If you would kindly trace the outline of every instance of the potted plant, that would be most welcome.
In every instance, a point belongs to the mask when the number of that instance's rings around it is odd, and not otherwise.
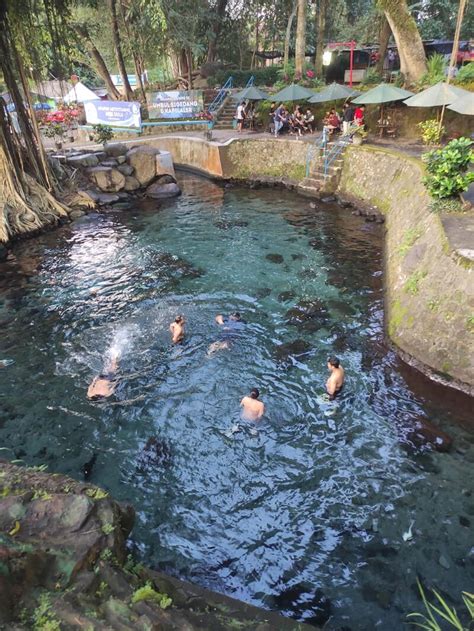
[[[114,137],[114,133],[111,127],[107,125],[97,124],[92,126],[94,131],[93,138],[98,144],[102,144],[103,146],[107,143]]]
[[[54,139],[56,148],[58,150],[62,148],[64,137],[64,133],[65,131],[63,126],[61,123],[52,121],[46,124],[43,130],[44,135],[48,138]]]

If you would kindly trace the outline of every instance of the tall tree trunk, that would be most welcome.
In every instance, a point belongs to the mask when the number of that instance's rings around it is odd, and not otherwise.
[[[259,16],[257,11],[257,14],[255,28],[255,45],[252,56],[251,62],[250,69],[253,69],[255,66],[256,53],[258,52],[259,46]]]
[[[193,64],[193,60],[192,53],[190,48],[188,48],[186,52],[187,59],[188,75],[188,90],[191,90],[193,87],[193,80],[192,76]]]
[[[119,72],[122,78],[125,92],[125,96],[127,100],[132,100],[133,96],[133,92],[128,79],[125,63],[123,56],[121,45],[119,29],[116,6],[116,0],[108,0],[109,10],[110,10],[112,30],[116,60]]]
[[[307,0],[298,0],[297,29],[296,35],[295,56],[295,78],[301,78],[303,74],[305,62],[306,42],[306,10]]]
[[[377,74],[382,75],[383,71],[385,58],[390,37],[391,33],[390,26],[386,18],[385,14],[380,16],[379,40],[379,44],[378,53],[379,57],[376,66],[376,70]]]
[[[326,25],[327,5],[327,0],[319,0],[317,10],[317,36],[315,58],[315,68],[317,77],[321,79],[323,72],[323,61],[324,45]]]
[[[75,28],[92,60],[93,66],[106,85],[109,96],[114,100],[118,100],[122,97],[113,82],[110,73],[102,56],[92,41],[86,28],[80,25],[76,25]]]
[[[298,0],[294,0],[292,8],[290,13],[288,19],[286,30],[284,49],[284,53],[283,66],[285,70],[288,66],[289,62],[289,53],[291,34],[292,27],[294,19],[296,15],[298,4]]]
[[[215,17],[212,23],[211,34],[210,32],[207,56],[207,62],[213,62],[216,60],[217,52],[217,46],[224,18],[228,0],[218,0],[215,10]]]
[[[409,86],[417,82],[427,71],[426,61],[426,57],[421,38],[415,21],[409,11],[406,0],[379,0],[381,8],[383,9],[392,32],[396,43],[401,64],[401,71],[404,76],[405,85]]]

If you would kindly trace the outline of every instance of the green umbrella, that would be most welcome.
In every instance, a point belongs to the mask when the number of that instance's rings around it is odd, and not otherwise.
[[[381,84],[362,94],[353,100],[352,103],[357,104],[381,104],[394,101],[403,100],[413,95],[413,93],[382,82]]]
[[[281,90],[271,97],[273,101],[282,101],[280,102],[293,101],[306,100],[314,95],[315,93],[306,88],[295,84],[291,84]]]
[[[474,93],[468,92],[467,94],[457,99],[451,104],[447,108],[461,114],[474,116]]]
[[[405,101],[405,104],[411,107],[432,107],[449,105],[462,96],[470,93],[467,91],[443,82],[441,82],[413,96]]]
[[[270,96],[263,91],[258,88],[254,86],[250,86],[245,88],[233,96],[234,99],[243,100],[269,100]]]
[[[310,103],[319,103],[329,101],[335,101],[359,95],[360,92],[342,85],[338,84],[334,82],[323,90],[315,94],[309,100]]]

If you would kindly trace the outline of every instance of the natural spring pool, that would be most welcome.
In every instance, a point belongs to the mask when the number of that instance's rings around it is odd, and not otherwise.
[[[156,206],[155,202],[88,216],[71,225],[14,246],[14,257],[0,265],[0,358],[15,361],[0,371],[0,445],[29,465],[47,464],[50,470],[81,478],[83,464],[97,455],[89,480],[108,489],[116,499],[132,501],[138,514],[132,537],[138,555],[148,564],[245,601],[314,623],[332,616],[325,629],[402,629],[408,612],[422,609],[415,584],[417,575],[459,604],[461,591],[472,588],[474,556],[470,526],[474,516],[469,473],[474,457],[474,442],[464,398],[437,387],[401,363],[383,340],[382,245],[384,230],[331,203],[311,209],[308,200],[282,190],[227,189],[195,176],[181,173],[182,197]],[[84,393],[112,345],[121,348],[121,378],[115,396],[103,403],[90,403]],[[402,437],[421,414],[455,438],[451,453],[413,449]],[[251,424],[241,422],[241,432],[225,435],[239,419],[239,400],[254,386],[259,387],[268,412],[254,434]],[[207,356],[207,348],[220,336],[214,315],[240,310],[248,325],[233,338],[231,349]],[[339,355],[347,373],[345,391],[336,405],[321,403],[328,354]],[[170,347],[168,325],[179,312],[187,318],[187,339],[182,347]],[[402,541],[411,520],[415,521],[412,541]],[[154,457],[143,449],[152,437],[156,438]]]

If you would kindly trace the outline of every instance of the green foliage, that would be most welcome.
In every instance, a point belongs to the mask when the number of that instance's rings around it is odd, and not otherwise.
[[[468,189],[470,183],[474,181],[474,172],[467,172],[468,167],[474,160],[474,154],[471,140],[467,138],[460,138],[452,141],[442,149],[436,150],[423,155],[423,160],[426,164],[429,175],[422,179],[431,196],[436,199],[440,199],[452,197]]]
[[[272,86],[278,78],[278,73],[280,69],[278,66],[269,66],[265,68],[250,70],[219,70],[212,76],[208,78],[208,85],[213,86],[222,86],[231,75],[233,78],[233,83],[234,87],[245,87],[250,78],[254,75],[254,85],[261,86]]]
[[[95,500],[98,500],[103,499],[108,497],[108,493],[99,488],[87,488],[85,492],[86,495]]]
[[[427,615],[419,613],[411,613],[407,615],[407,619],[416,618],[422,622],[408,621],[412,624],[428,631],[444,631],[447,627],[442,621],[448,623],[449,627],[459,631],[468,631],[474,620],[474,594],[467,592],[462,592],[462,597],[467,610],[468,625],[464,625],[454,608],[449,607],[445,599],[434,589],[431,590],[436,598],[435,604],[428,601],[420,581],[417,579],[418,586]]]
[[[32,627],[34,631],[60,631],[62,627],[54,614],[51,610],[51,602],[48,594],[42,594],[39,599],[39,606],[34,610],[32,618]]]
[[[446,61],[443,55],[439,53],[435,53],[427,59],[427,71],[420,80],[419,83],[420,87],[435,85],[439,82],[445,80],[446,76],[445,72],[446,68]]]
[[[412,228],[407,230],[404,234],[401,242],[399,248],[398,246],[397,252],[403,256],[408,252],[408,251],[420,237],[422,234],[421,228]]]
[[[466,209],[461,201],[458,197],[450,197],[452,198],[434,199],[430,202],[429,208],[431,212],[439,214],[440,213],[458,213],[465,212],[469,209],[466,206]]]
[[[471,333],[474,333],[474,314],[467,318],[466,325],[467,330]]]
[[[97,124],[92,126],[94,131],[93,136],[94,140],[99,144],[104,144],[109,141],[114,137],[114,133],[111,127],[107,125]]]
[[[37,489],[34,491],[33,498],[31,499],[35,500],[39,499],[44,501],[52,499],[52,495],[46,491],[41,489]]]
[[[362,82],[363,85],[372,85],[381,83],[383,81],[383,77],[378,73],[376,72],[375,68],[370,68],[366,74]]]
[[[474,63],[472,61],[462,66],[457,75],[455,81],[458,84],[466,84],[474,82]]]
[[[419,283],[428,273],[420,271],[415,271],[407,280],[404,286],[406,292],[412,295],[417,295],[419,291]]]
[[[143,601],[153,602],[159,605],[163,609],[168,608],[172,603],[172,599],[166,594],[158,592],[155,590],[150,582],[147,582],[144,586],[138,589],[133,593],[131,601],[134,604]]]
[[[418,127],[421,131],[421,137],[425,145],[431,145],[438,144],[442,135],[444,134],[444,127],[439,125],[438,121],[434,119],[431,119],[418,123]]]
[[[108,588],[108,584],[104,581],[101,581],[101,582],[97,590],[96,589],[96,594],[97,598],[102,599],[104,596]]]
[[[102,532],[106,535],[109,535],[113,533],[115,529],[115,527],[113,524],[109,523],[104,523],[101,528]]]

